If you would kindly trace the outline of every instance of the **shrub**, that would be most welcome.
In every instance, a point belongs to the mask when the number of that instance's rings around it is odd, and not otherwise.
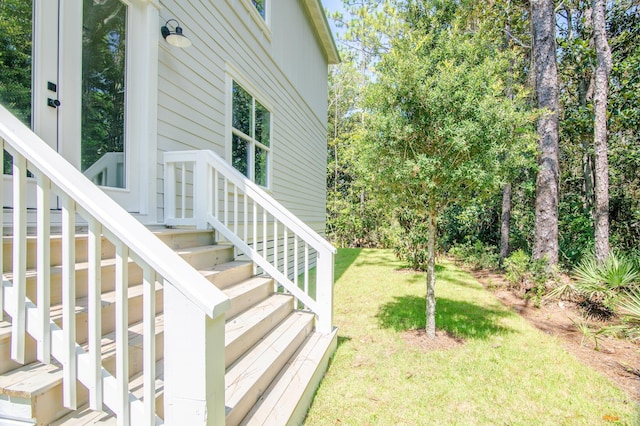
[[[505,277],[512,287],[522,291],[527,292],[533,289],[535,290],[534,295],[530,295],[535,301],[538,307],[542,298],[546,292],[546,287],[545,285],[548,280],[553,278],[553,274],[547,271],[547,263],[545,259],[536,260],[532,260],[530,256],[522,250],[517,250],[505,259],[504,265],[506,273]]]
[[[495,247],[483,245],[481,241],[477,241],[473,244],[469,242],[461,244],[458,244],[449,249],[448,253],[459,261],[472,268],[477,270],[482,269],[497,269],[498,267],[499,255]]]
[[[639,290],[638,283],[640,276],[640,271],[634,261],[627,256],[612,252],[604,263],[598,263],[593,254],[585,258],[579,263],[574,272],[574,281],[558,287],[549,293],[548,297],[559,298],[573,298],[583,307],[587,316],[593,316],[605,319],[617,315],[619,311],[623,310],[621,303],[626,307],[633,306],[633,296]]]

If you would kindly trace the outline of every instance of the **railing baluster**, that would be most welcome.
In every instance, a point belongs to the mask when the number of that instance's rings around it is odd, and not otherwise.
[[[294,283],[297,288],[298,286],[298,271],[299,267],[298,262],[298,254],[299,256],[298,247],[298,237],[295,233],[293,236],[294,240],[294,255],[293,253],[294,260],[293,258],[294,264],[293,263],[294,271]]]
[[[75,202],[68,197],[62,197],[62,289],[63,311],[63,339],[64,343],[63,372],[63,394],[64,406],[71,409],[77,409],[76,379],[77,375],[77,360],[75,348],[76,332],[75,304],[76,300],[75,277]]]
[[[116,330],[116,372],[117,388],[119,392],[118,408],[116,411],[118,425],[127,426],[130,422],[130,409],[128,391],[129,374],[128,361],[128,293],[127,289],[128,285],[128,249],[122,241],[116,242],[116,280],[115,284],[116,300],[115,314]]]
[[[279,241],[278,232],[278,222],[276,218],[274,216],[273,223],[273,232],[274,236],[273,241],[273,249],[274,253],[273,258],[273,265],[276,270],[278,269],[278,245]]]
[[[264,207],[263,210],[262,226],[263,234],[263,240],[262,244],[263,250],[263,256],[267,261],[268,257],[268,250],[267,239],[268,241],[267,232],[267,211]]]
[[[244,240],[246,243],[248,236],[248,199],[246,194],[243,194],[243,216]]]
[[[155,362],[156,357],[155,334],[156,296],[155,284],[157,278],[155,272],[148,265],[144,265],[143,270],[143,362],[144,387],[143,394],[145,413],[144,417],[148,425],[153,425],[155,422],[155,389],[156,369]]]
[[[186,187],[187,183],[186,174],[187,170],[186,163],[182,161],[181,166],[181,218],[187,218],[186,209],[186,202],[187,196]]]
[[[102,245],[101,234],[102,234],[101,225],[92,217],[88,222],[89,227],[88,232],[88,321],[88,349],[90,361],[90,372],[89,401],[91,410],[102,410],[103,399],[102,390],[101,349],[101,340],[102,334],[101,321],[102,317],[101,296],[101,249]]]
[[[50,180],[41,173],[38,173],[37,180],[37,252],[36,256],[37,262],[36,271],[37,269],[37,304],[38,316],[40,323],[41,334],[38,338],[37,345],[37,359],[44,363],[49,364],[51,355],[50,320],[50,275],[51,271],[50,254],[51,249],[50,244]]]
[[[224,206],[223,204],[224,216],[223,214],[224,220],[223,224],[224,223],[225,227],[228,227],[228,179],[226,178],[224,179],[223,194],[223,198]]]
[[[233,228],[234,230],[234,234],[238,235],[238,190],[236,185],[234,185],[233,209],[234,219],[233,217],[234,224]]]
[[[253,222],[252,226],[253,230],[253,250],[257,253],[258,253],[258,249],[257,228],[257,203],[255,199],[253,201]],[[255,275],[257,272],[257,266],[255,262],[253,264],[253,274]]]
[[[11,358],[23,365],[25,358],[26,311],[25,310],[26,284],[26,263],[27,245],[26,236],[27,222],[26,199],[26,181],[27,167],[26,158],[14,153],[13,164],[13,283],[15,298],[16,313],[12,319]]]
[[[214,201],[213,199],[214,204],[213,215],[214,217],[219,218],[219,178],[218,173],[214,168],[214,186],[213,193]]]
[[[309,294],[309,245],[305,242],[304,253],[304,290],[306,294]]]
[[[289,277],[288,268],[288,259],[289,255],[288,250],[288,229],[285,225],[283,231],[283,254],[284,252],[283,259],[283,274],[287,277]]]
[[[164,184],[165,191],[164,192],[165,202],[164,207],[165,205],[165,219],[173,218],[177,219],[176,202],[177,195],[176,190],[176,183],[175,162],[169,162],[165,164],[165,172],[166,176]]]

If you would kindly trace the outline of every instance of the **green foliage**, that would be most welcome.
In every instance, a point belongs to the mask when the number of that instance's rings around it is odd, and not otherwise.
[[[400,232],[394,247],[394,251],[397,257],[407,263],[411,269],[425,271],[427,266],[427,226],[426,224],[427,218],[423,215],[416,214],[413,210],[407,208],[396,211],[396,218],[400,228]]]
[[[547,262],[543,259],[533,260],[530,255],[522,250],[517,250],[504,260],[504,267],[506,272],[505,277],[510,284],[515,288],[525,293],[525,296],[533,299],[537,307],[540,305],[541,300],[546,293],[546,284],[549,280],[554,278],[552,273],[547,270]]]
[[[621,303],[626,307],[622,309],[628,311],[627,307],[633,307],[633,296],[639,288],[640,272],[635,261],[626,256],[612,252],[604,263],[598,263],[593,254],[583,259],[576,268],[574,272],[575,281],[561,285],[549,293],[548,298],[573,298],[578,300],[584,308],[586,315],[602,318],[609,318],[621,312]],[[634,312],[633,308],[629,311]]]
[[[618,301],[616,307],[622,316],[622,332],[632,340],[640,340],[640,287],[635,289],[626,292]]]
[[[485,269],[493,270],[498,268],[499,255],[495,247],[493,246],[484,245],[481,241],[476,241],[473,243],[464,243],[455,245],[449,249],[448,254],[454,257],[459,261],[468,266],[476,270]]]

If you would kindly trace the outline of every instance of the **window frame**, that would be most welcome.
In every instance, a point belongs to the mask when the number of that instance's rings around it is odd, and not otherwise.
[[[243,6],[247,9],[255,23],[258,25],[269,41],[271,38],[271,0],[264,0],[265,4],[264,6],[265,12],[265,16],[263,17],[258,10],[251,0],[240,0]]]
[[[274,109],[269,103],[264,101],[265,97],[251,84],[236,71],[231,65],[227,64],[226,85],[227,114],[226,121],[226,160],[233,166],[233,145],[234,137],[238,137],[248,143],[247,168],[248,174],[242,174],[255,184],[266,190],[271,190],[273,183],[273,172],[274,144],[273,137]],[[233,87],[234,83],[240,86],[251,98],[251,135],[247,135],[241,129],[236,129],[233,125]],[[267,146],[255,139],[255,118],[256,110],[255,106],[256,102],[269,112],[269,128],[268,133],[269,145]],[[255,175],[255,159],[256,147],[265,151],[267,156],[266,175],[266,186],[256,182]]]

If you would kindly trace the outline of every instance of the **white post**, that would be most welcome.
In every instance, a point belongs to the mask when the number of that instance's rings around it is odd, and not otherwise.
[[[329,334],[333,328],[332,320],[333,314],[333,293],[334,271],[334,257],[332,253],[324,250],[317,250],[317,257],[316,293],[316,299],[319,307],[317,329],[319,332]]]
[[[225,424],[224,379],[225,370],[224,361],[224,314],[212,319],[195,306],[170,283],[164,282],[164,337],[165,421],[167,425],[221,425]]]
[[[193,195],[194,215],[195,225],[197,229],[207,229],[208,225],[207,216],[208,212],[207,207],[209,203],[208,199],[210,195],[209,180],[207,177],[207,170],[208,164],[205,159],[200,156],[195,161],[193,175]]]

